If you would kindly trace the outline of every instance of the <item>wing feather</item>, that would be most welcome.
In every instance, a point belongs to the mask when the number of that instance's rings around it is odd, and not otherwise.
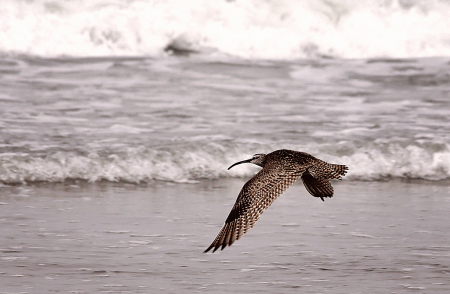
[[[288,168],[284,164],[275,163],[271,165],[267,165],[258,173],[244,185],[223,227],[213,242],[205,251],[206,252],[212,249],[214,253],[218,248],[222,247],[222,251],[227,246],[229,246],[252,228],[261,215],[273,202],[280,195],[301,176],[305,169],[303,168],[298,169]]]
[[[334,192],[333,188],[330,183],[328,179],[322,179],[313,177],[309,172],[310,171],[305,171],[301,177],[305,187],[310,194],[315,197],[319,197],[323,200],[324,197],[332,197]]]

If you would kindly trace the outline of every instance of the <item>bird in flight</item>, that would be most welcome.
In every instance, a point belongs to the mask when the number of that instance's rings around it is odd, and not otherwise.
[[[244,185],[238,196],[236,201],[224,225],[215,239],[209,247],[204,251],[205,253],[213,249],[214,252],[221,247],[222,251],[226,246],[230,246],[250,229],[252,228],[261,215],[273,202],[276,198],[280,195],[300,177],[308,192],[315,197],[319,197],[323,202],[325,197],[333,197],[333,188],[328,179],[339,179],[346,174],[348,167],[344,165],[331,164],[321,160],[307,153],[284,149],[272,152],[268,154],[256,154],[250,159],[241,161],[231,165],[228,169],[243,163],[253,163],[263,168]]]

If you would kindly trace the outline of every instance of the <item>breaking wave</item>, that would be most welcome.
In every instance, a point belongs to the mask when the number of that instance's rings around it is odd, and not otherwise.
[[[202,179],[216,179],[226,177],[249,177],[257,171],[258,167],[251,165],[242,165],[238,168],[226,170],[233,163],[251,157],[253,153],[267,152],[276,149],[271,146],[250,146],[226,147],[217,143],[212,143],[183,149],[178,146],[169,147],[157,150],[144,147],[131,148],[120,154],[101,155],[96,153],[84,154],[60,151],[44,157],[25,154],[19,154],[5,153],[0,155],[0,181],[6,184],[17,184],[29,182],[60,182],[78,180],[91,182],[106,181],[118,182],[147,183],[157,180],[185,183],[192,183]],[[411,144],[392,143],[358,147],[350,147],[343,143],[338,146],[316,146],[307,148],[296,146],[283,146],[291,149],[304,150],[320,158],[329,162],[349,165],[349,172],[345,180],[360,180],[375,181],[390,178],[403,178],[433,180],[439,180],[450,179],[450,149],[448,145],[428,143],[424,144],[415,143]]]
[[[236,56],[246,58],[289,59],[322,56],[349,58],[401,58],[443,56],[450,56],[450,1],[434,0],[373,0],[353,1],[343,0],[303,1],[289,0],[277,1],[255,0],[220,1],[200,0],[139,1],[101,0],[82,0],[64,1],[30,0],[26,1],[4,0],[0,8],[0,52],[7,54],[22,54],[46,57],[73,56],[160,56],[168,53],[187,54],[196,52]]]

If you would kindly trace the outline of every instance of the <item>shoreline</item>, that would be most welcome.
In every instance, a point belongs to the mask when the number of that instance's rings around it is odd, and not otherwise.
[[[52,185],[1,187],[0,221],[2,225],[0,255],[4,265],[0,271],[1,293],[18,292],[42,293],[63,292],[92,293],[96,292],[133,293],[223,293],[234,291],[245,293],[261,292],[306,293],[384,293],[421,290],[430,293],[447,293],[450,289],[447,278],[450,271],[450,239],[446,233],[450,228],[450,188],[445,185],[392,182],[333,181],[336,196],[323,202],[308,194],[301,182],[293,185],[263,214],[253,229],[230,247],[212,254],[203,252],[218,233],[245,180],[240,178],[202,181],[198,184],[175,184],[168,182],[160,182],[147,186],[117,184],[95,185]]]
[[[251,178],[251,174],[250,176],[240,177],[223,177],[211,179],[203,178],[180,182],[168,180],[160,180],[156,179],[149,181],[131,182],[133,181],[114,181],[102,180],[93,182],[82,179],[67,179],[62,182],[60,181],[55,182],[45,181],[28,181],[17,183],[10,183],[0,182],[0,189],[4,188],[23,187],[52,188],[56,187],[70,186],[83,188],[90,187],[134,187],[138,188],[163,187],[166,185],[200,185],[202,186],[213,185],[218,182],[237,181],[243,181],[244,183]],[[347,183],[401,183],[427,185],[450,185],[450,179],[439,179],[435,180],[419,178],[393,177],[387,177],[380,179],[352,179],[344,178],[338,181],[333,180],[333,183],[338,183],[342,182]]]

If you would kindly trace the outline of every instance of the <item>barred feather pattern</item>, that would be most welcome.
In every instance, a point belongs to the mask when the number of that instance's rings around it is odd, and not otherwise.
[[[346,174],[347,166],[341,165],[329,164],[306,153],[288,150],[279,150],[263,156],[265,156],[263,169],[258,173],[244,185],[224,225],[215,239],[212,243],[204,252],[208,252],[213,248],[213,252],[231,245],[251,229],[264,211],[290,186],[301,177],[304,184],[308,192],[315,197],[332,197],[333,193],[333,188],[327,179],[331,178],[335,179]]]
[[[330,164],[318,159],[317,160],[316,164],[308,168],[309,172],[316,178],[321,179],[340,179],[342,178],[340,177],[345,175],[348,169],[345,165]]]
[[[213,252],[222,247],[221,249],[231,245],[255,225],[260,216],[273,202],[280,195],[301,176],[302,171],[290,170],[282,170],[279,166],[272,169],[263,169],[254,177],[245,184],[240,193],[223,227],[212,244],[205,252],[214,248]]]

